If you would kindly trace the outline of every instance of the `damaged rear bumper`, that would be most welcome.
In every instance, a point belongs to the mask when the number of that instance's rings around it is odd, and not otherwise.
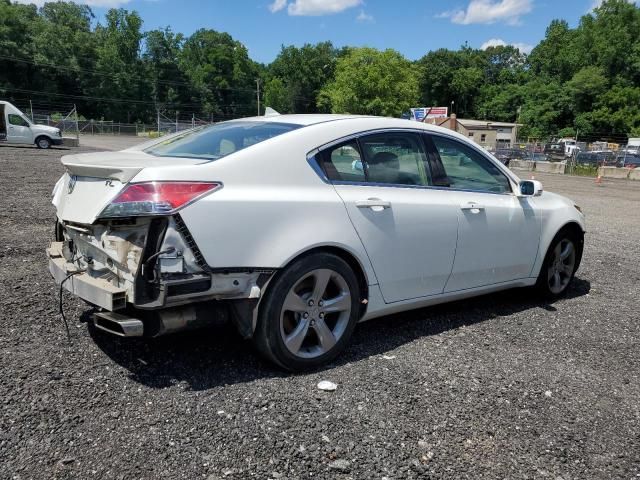
[[[47,251],[49,270],[55,281],[72,294],[99,308],[92,321],[97,328],[115,335],[127,337],[156,336],[232,320],[243,337],[248,338],[252,336],[256,326],[258,306],[264,288],[274,272],[261,269],[233,269],[217,272],[203,272],[188,275],[192,278],[175,278],[175,274],[164,275],[158,265],[153,298],[139,294],[140,289],[133,288],[136,283],[148,284],[142,275],[134,275],[128,283],[118,275],[118,270],[113,271],[102,268],[104,259],[81,263],[69,251],[68,241],[52,242]],[[83,247],[85,256],[88,251],[77,235],[75,248]]]
[[[49,270],[58,285],[64,281],[63,288],[75,295],[92,304],[110,311],[120,310],[126,307],[127,299],[126,290],[116,287],[106,280],[101,278],[91,276],[87,273],[76,273],[80,270],[72,263],[67,261],[63,254],[63,242],[53,242],[46,251],[49,258]]]

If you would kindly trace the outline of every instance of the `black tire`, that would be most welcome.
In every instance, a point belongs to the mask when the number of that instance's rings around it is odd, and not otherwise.
[[[37,138],[36,137],[35,144],[39,149],[49,149],[51,146],[51,140],[48,138],[44,136],[41,136]]]
[[[535,287],[538,292],[544,299],[551,300],[555,300],[564,296],[572,282],[576,272],[579,267],[581,260],[583,248],[583,233],[577,233],[575,229],[569,228],[564,228],[557,233],[548,249],[537,280]],[[571,262],[566,259],[558,258],[557,254],[558,250],[563,253],[569,244],[573,250],[573,258]],[[556,271],[558,276],[554,273],[552,279],[552,271]],[[559,268],[554,268],[554,265],[559,265]],[[560,278],[560,284],[556,281]]]
[[[360,290],[357,278],[350,266],[338,256],[320,251],[296,260],[279,273],[270,283],[266,296],[260,306],[258,322],[253,341],[261,354],[284,369],[291,371],[306,371],[315,369],[331,361],[342,352],[348,343],[359,319],[360,305]],[[294,324],[290,327],[291,335],[299,329],[303,322],[303,313],[296,313],[286,310],[285,301],[293,292],[306,302],[316,298],[315,294],[316,287],[312,285],[308,288],[313,292],[298,295],[295,290],[300,284],[304,290],[306,281],[320,283],[316,278],[316,272],[333,272],[324,295],[317,298],[326,298],[327,304],[336,301],[326,292],[338,292],[334,298],[343,298],[341,305],[348,305],[351,310],[333,313],[320,311],[323,302],[318,300],[316,308],[309,307],[306,321],[311,322],[302,336],[304,340],[300,343],[299,353],[294,355],[285,342],[287,322]],[[321,339],[322,335],[317,332],[326,331],[327,325],[331,331],[334,345],[325,351],[325,343]],[[314,316],[322,319],[323,328],[318,328],[313,322],[321,323]],[[347,289],[349,297],[344,296]],[[340,336],[333,336],[338,331]],[[333,285],[334,280],[340,284]],[[318,345],[314,346],[314,339]]]

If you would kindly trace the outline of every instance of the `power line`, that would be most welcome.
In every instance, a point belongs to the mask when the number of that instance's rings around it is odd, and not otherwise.
[[[69,67],[43,62],[38,62],[31,60],[5,55],[0,55],[0,59],[29,64],[39,67],[46,67],[61,70],[70,71],[75,73],[79,72],[92,74],[98,76],[115,79],[120,79],[117,74],[113,74],[82,68]],[[183,86],[194,88],[193,84],[186,82],[182,82],[163,80],[156,80],[133,74],[129,74],[128,79],[135,79],[146,82],[170,85]],[[213,91],[234,91],[250,93],[254,93],[255,89],[248,88],[228,87],[216,87]]]
[[[105,78],[120,79],[116,74],[110,74],[89,69],[70,67],[43,62],[38,62],[31,60],[5,55],[0,55],[0,59],[30,64],[39,67],[44,67],[61,70],[70,71],[74,73],[82,72],[87,73]],[[131,74],[131,78],[135,78],[141,82],[147,82],[168,85],[185,86],[193,89],[196,88],[192,83],[163,80],[155,80],[151,78],[147,78],[139,75]],[[226,91],[250,93],[254,93],[257,91],[251,88],[229,87],[215,87],[211,92],[222,91]],[[315,99],[299,95],[292,95],[291,98],[313,102]]]
[[[22,93],[44,96],[52,96],[80,100],[91,100],[115,103],[122,103],[142,105],[150,105],[155,106],[160,105],[164,106],[187,107],[198,107],[202,108],[205,104],[199,103],[195,104],[191,103],[161,102],[156,102],[147,100],[127,99],[108,97],[102,97],[86,95],[63,94],[52,92],[46,92],[8,87],[0,87],[0,90],[12,91]],[[216,104],[215,107],[224,107],[252,109],[251,105],[241,104]]]

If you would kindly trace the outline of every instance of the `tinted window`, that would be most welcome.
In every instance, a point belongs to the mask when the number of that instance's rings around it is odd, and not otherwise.
[[[426,154],[420,136],[416,134],[403,132],[385,132],[385,133],[369,135],[359,139],[367,169],[367,181],[373,183],[381,183],[401,185],[430,185],[426,167]]]
[[[365,182],[365,176],[363,164],[357,143],[353,140],[330,148],[322,153],[323,163],[323,168],[328,178],[334,181],[344,181]]]
[[[29,123],[19,115],[15,114],[9,114],[8,117],[9,122],[11,125],[28,127]]]
[[[510,192],[511,188],[507,177],[485,156],[471,148],[457,141],[433,135],[431,138],[439,156],[448,181],[441,183],[457,189],[484,191],[498,193]]]
[[[253,145],[301,127],[300,125],[271,122],[262,122],[236,121],[222,123],[189,131],[148,148],[146,152],[157,156],[176,157],[202,158],[210,160],[218,159],[225,156]]]

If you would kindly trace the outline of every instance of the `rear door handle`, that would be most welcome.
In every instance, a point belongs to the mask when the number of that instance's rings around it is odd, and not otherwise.
[[[472,212],[473,213],[477,213],[486,208],[482,205],[478,203],[474,202],[469,202],[465,204],[461,204],[460,208],[463,210],[467,211],[467,210]]]
[[[368,198],[370,199],[356,201],[355,203],[358,208],[370,208],[373,210],[383,210],[391,207],[391,203],[377,198]]]

